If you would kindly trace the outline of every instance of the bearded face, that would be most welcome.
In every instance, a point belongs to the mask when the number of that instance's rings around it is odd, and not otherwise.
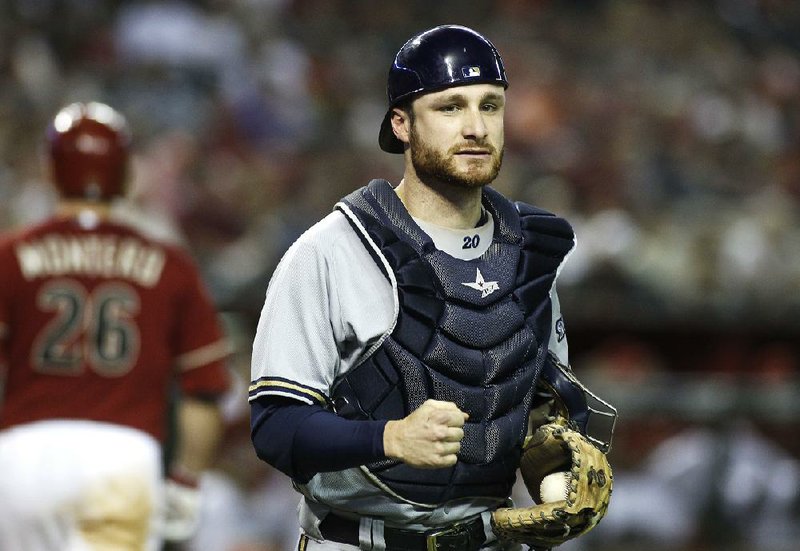
[[[418,176],[423,181],[435,180],[455,186],[468,188],[481,187],[489,184],[496,179],[502,164],[503,150],[498,151],[494,146],[484,143],[466,143],[451,147],[445,151],[441,151],[425,141],[419,134],[416,125],[412,125],[409,139],[411,154],[411,161]],[[465,152],[473,149],[477,146],[488,151],[488,158],[473,158]]]
[[[487,84],[478,84],[451,88],[418,96],[408,110],[408,139],[411,163],[420,180],[432,183],[439,182],[464,188],[474,188],[484,186],[495,180],[502,164],[504,139],[503,126],[505,95],[503,87]]]

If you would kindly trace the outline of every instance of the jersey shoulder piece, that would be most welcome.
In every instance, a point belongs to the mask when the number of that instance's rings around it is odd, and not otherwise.
[[[391,326],[396,310],[390,287],[342,213],[336,210],[312,226],[291,245],[279,263],[269,282],[253,345],[249,401],[272,395],[328,406],[329,390],[337,374],[348,370]]]

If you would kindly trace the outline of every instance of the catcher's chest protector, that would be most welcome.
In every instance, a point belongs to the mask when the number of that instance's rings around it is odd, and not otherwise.
[[[453,402],[469,415],[458,463],[454,467],[431,470],[413,468],[391,459],[366,466],[372,478],[387,491],[409,502],[436,505],[459,497],[507,497],[515,478],[533,390],[547,351],[551,325],[550,292],[557,270],[574,243],[574,233],[566,221],[522,203],[516,206],[488,187],[484,191],[484,206],[495,219],[493,243],[481,257],[470,261],[458,260],[435,248],[430,238],[414,222],[387,181],[377,180],[347,196],[338,205],[390,281],[395,281],[400,308],[395,327],[371,356],[338,382],[332,393],[339,414],[349,418],[400,419],[420,406],[427,398]]]

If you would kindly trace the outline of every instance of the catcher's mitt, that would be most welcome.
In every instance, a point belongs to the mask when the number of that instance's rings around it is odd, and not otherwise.
[[[501,508],[492,513],[492,528],[500,540],[520,543],[539,548],[549,548],[586,533],[602,519],[607,510],[612,490],[612,472],[605,455],[580,433],[559,423],[555,422],[543,425],[536,430],[524,447],[520,468],[526,486],[536,504],[526,508]],[[539,493],[540,483],[547,474],[566,470],[569,474],[569,488],[565,499],[541,504]]]

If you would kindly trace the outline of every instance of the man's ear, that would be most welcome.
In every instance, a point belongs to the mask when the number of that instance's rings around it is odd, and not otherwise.
[[[411,122],[409,114],[404,110],[398,107],[393,107],[390,120],[395,137],[403,143],[408,144],[410,140]]]

